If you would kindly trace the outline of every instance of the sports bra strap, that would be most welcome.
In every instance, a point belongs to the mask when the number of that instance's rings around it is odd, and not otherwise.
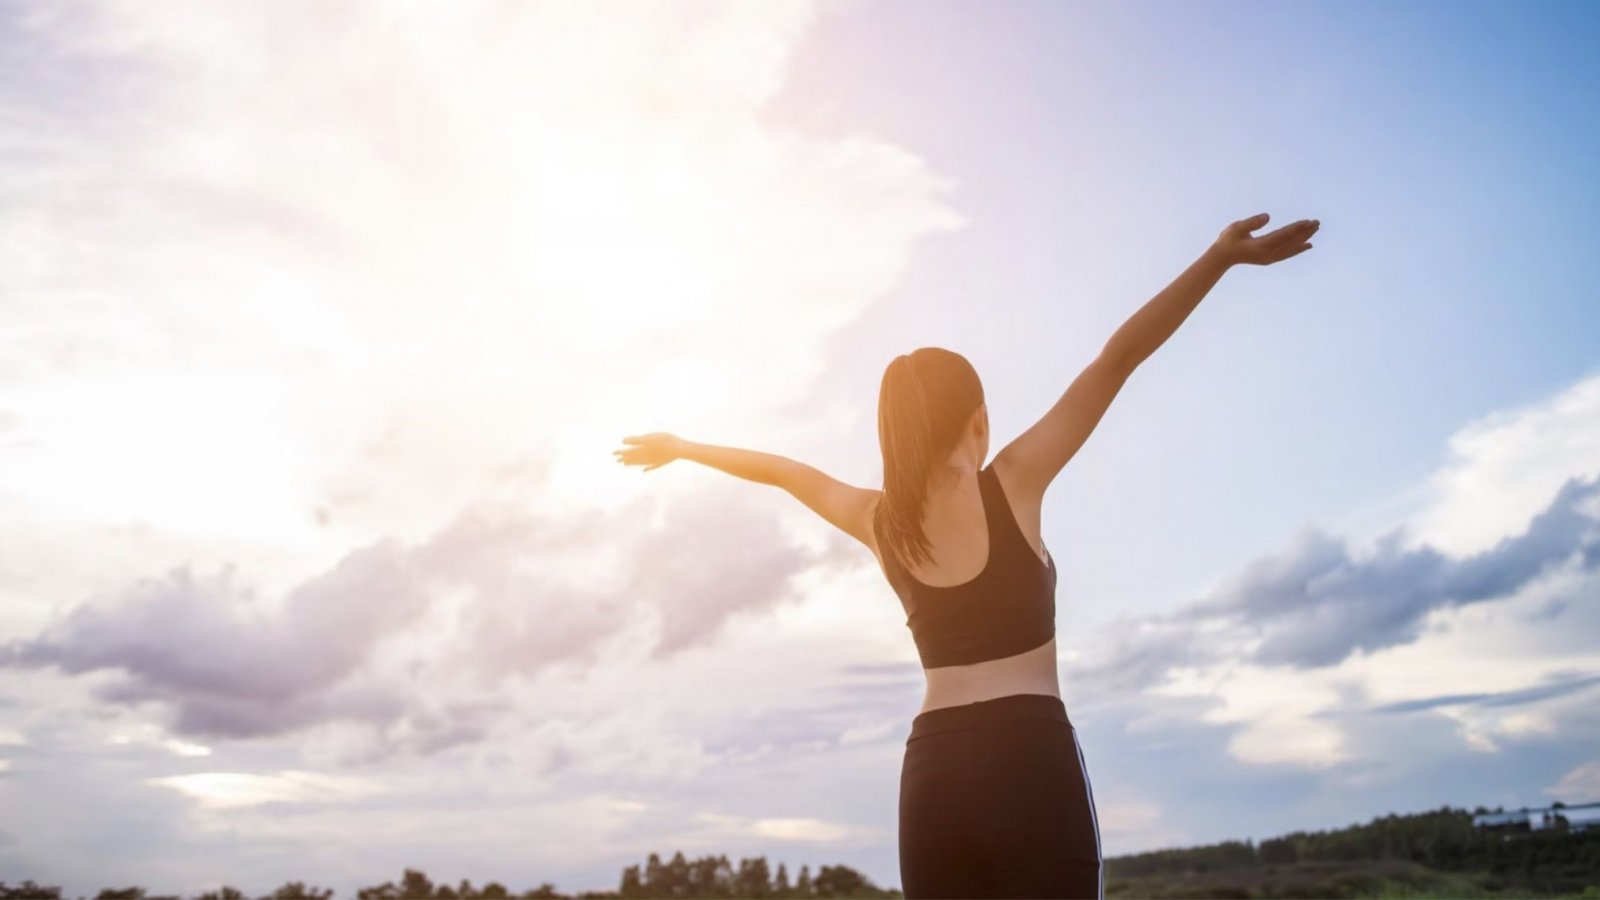
[[[978,471],[977,475],[988,543],[988,554],[983,570],[963,584],[942,586],[926,585],[912,575],[909,569],[883,541],[878,516],[873,517],[874,536],[878,540],[880,553],[897,573],[913,586],[927,590],[950,591],[969,586],[982,577],[992,577],[992,572],[1017,558],[1015,552],[1018,548],[1026,550],[1029,558],[1037,564],[1038,558],[1020,528],[991,462]]]

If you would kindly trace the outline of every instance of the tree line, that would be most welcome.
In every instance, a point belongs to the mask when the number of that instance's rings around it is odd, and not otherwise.
[[[434,882],[421,870],[407,868],[399,881],[357,889],[356,900],[653,900],[657,898],[767,898],[771,900],[822,900],[826,898],[902,898],[902,891],[880,889],[862,873],[843,865],[822,865],[813,873],[808,863],[801,866],[792,881],[787,866],[781,861],[773,872],[765,856],[740,859],[736,868],[725,854],[689,859],[679,850],[667,862],[652,851],[643,865],[629,865],[623,870],[618,890],[559,893],[549,881],[515,893],[495,881],[477,888],[465,878],[455,886]],[[334,891],[294,881],[256,899],[230,886],[195,895],[191,900],[331,900]],[[61,888],[37,885],[31,880],[12,887],[0,880],[0,900],[62,900]],[[141,887],[104,888],[91,900],[186,900],[180,896],[149,894]]]
[[[1600,885],[1600,828],[1572,831],[1565,816],[1558,815],[1555,828],[1535,832],[1474,827],[1473,816],[1505,810],[1479,807],[1472,811],[1447,806],[1421,813],[1384,815],[1363,824],[1328,830],[1297,831],[1253,843],[1250,839],[1120,856],[1107,860],[1106,876],[1108,887],[1113,879],[1161,875],[1190,876],[1216,871],[1327,862],[1402,860],[1445,872],[1480,872],[1495,876],[1508,886],[1551,891],[1581,890],[1588,885]]]
[[[1337,863],[1396,861],[1440,871],[1484,873],[1491,884],[1511,889],[1563,892],[1600,884],[1600,828],[1574,831],[1559,813],[1552,829],[1518,833],[1473,826],[1473,816],[1492,811],[1480,806],[1472,811],[1447,807],[1420,813],[1384,815],[1363,824],[1329,830],[1297,831],[1256,842],[1232,840],[1206,845],[1152,851],[1106,858],[1107,895],[1153,878],[1179,883],[1219,872],[1250,873]],[[624,867],[617,889],[561,893],[549,882],[515,893],[495,881],[475,888],[470,881],[434,884],[422,871],[406,868],[399,881],[358,889],[356,900],[685,900],[689,898],[759,898],[763,900],[806,900],[820,898],[901,898],[900,889],[879,887],[861,873],[845,865],[802,866],[792,879],[784,862],[772,868],[765,856],[741,858],[735,866],[725,854],[688,859],[680,850],[666,860],[651,852],[644,863]],[[294,881],[254,899],[229,886],[195,896],[192,900],[331,900],[333,891]],[[26,881],[14,887],[0,881],[0,900],[63,900],[60,889]],[[185,900],[176,896],[147,894],[143,888],[102,889],[92,900]]]

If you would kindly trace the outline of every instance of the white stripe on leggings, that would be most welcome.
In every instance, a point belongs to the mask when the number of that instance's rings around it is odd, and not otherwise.
[[[1104,861],[1098,824],[1098,818],[1094,803],[1091,784],[1078,740],[1076,727],[1072,731],[1075,747],[1084,777],[1089,800],[1092,821],[1094,828],[1095,842],[1098,867],[1098,875],[1097,900],[1104,900]]]

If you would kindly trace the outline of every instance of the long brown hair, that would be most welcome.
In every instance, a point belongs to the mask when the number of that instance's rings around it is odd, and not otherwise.
[[[874,515],[877,530],[899,560],[931,560],[931,545],[921,525],[932,471],[956,446],[976,410],[984,403],[983,389],[976,371],[963,355],[940,347],[923,347],[895,358],[887,367],[881,383],[879,405],[879,432],[884,474],[884,491]]]

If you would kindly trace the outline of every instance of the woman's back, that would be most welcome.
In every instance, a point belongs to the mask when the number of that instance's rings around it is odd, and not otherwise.
[[[987,468],[963,473],[956,482],[932,488],[923,508],[922,524],[932,559],[909,563],[898,558],[880,539],[874,548],[883,571],[902,599],[923,663],[928,685],[921,711],[1023,693],[1059,695],[1054,636],[1054,562],[1039,538],[1039,502],[1014,486],[1008,489],[1005,462],[999,455]]]

